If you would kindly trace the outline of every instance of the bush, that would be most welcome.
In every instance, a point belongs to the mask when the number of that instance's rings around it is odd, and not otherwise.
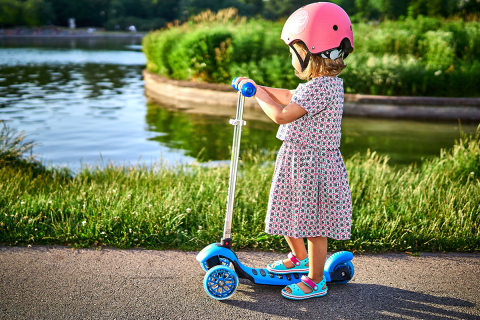
[[[142,49],[147,58],[147,69],[153,72],[165,76],[171,76],[173,72],[172,66],[168,63],[168,57],[172,49],[175,45],[177,39],[181,38],[184,32],[183,28],[173,28],[165,31],[157,31],[150,34],[142,39]]]
[[[355,51],[346,59],[347,67],[340,76],[344,79],[347,93],[356,93],[390,95],[470,97],[478,97],[480,84],[480,23],[476,21],[448,20],[420,16],[416,19],[410,18],[397,21],[385,21],[378,24],[366,23],[358,23],[353,26]],[[228,15],[220,12],[216,15],[212,13],[202,14],[185,24],[149,34],[144,38],[144,48],[148,61],[147,68],[151,71],[177,79],[222,83],[228,83],[236,76],[247,76],[255,80],[257,84],[294,89],[300,81],[295,77],[288,52],[288,48],[280,38],[283,22],[271,22],[260,19],[241,20],[230,11]]]
[[[230,53],[232,33],[221,26],[217,26],[213,28],[203,28],[193,32],[186,33],[173,47],[167,58],[168,63],[171,68],[171,74],[174,79],[192,80],[208,82],[230,82],[230,77],[228,73],[228,68],[230,60]]]
[[[422,96],[440,96],[459,97],[474,96],[480,84],[480,79],[478,76],[480,72],[480,62],[476,61],[471,64],[467,63],[457,64],[457,67],[451,66],[438,69],[421,64],[418,60],[412,58],[408,59],[402,59],[397,56],[386,55],[382,57],[363,55],[351,56],[352,59],[348,62],[348,66],[341,75],[345,82],[345,93],[359,93],[389,95]]]

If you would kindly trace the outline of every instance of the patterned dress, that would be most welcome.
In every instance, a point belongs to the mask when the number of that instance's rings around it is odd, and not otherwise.
[[[322,236],[340,240],[350,239],[352,218],[352,209],[351,194],[347,173],[342,156],[339,149],[341,137],[341,122],[343,111],[344,92],[342,79],[337,77],[329,77],[322,76],[313,79],[305,84],[300,84],[297,88],[291,101],[298,104],[307,111],[305,115],[288,124],[281,125],[277,134],[277,138],[284,141],[278,153],[270,193],[267,215],[265,221],[266,225],[265,232],[269,234],[274,234],[297,238]]]

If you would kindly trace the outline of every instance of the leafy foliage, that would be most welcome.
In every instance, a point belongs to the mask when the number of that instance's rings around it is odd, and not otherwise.
[[[176,45],[172,48],[171,52],[167,57],[168,64],[171,66],[172,77],[179,79],[189,79],[207,82],[229,82],[229,75],[226,70],[228,68],[232,34],[227,30],[220,26],[215,26],[217,27],[186,33],[181,39],[177,39]]]
[[[50,3],[43,0],[28,0],[24,1],[18,0],[0,0],[0,26],[5,27],[20,25],[37,26],[49,23],[54,16],[54,12]]]
[[[340,76],[344,79],[347,93],[356,93],[390,95],[471,97],[479,96],[480,78],[480,23],[473,21],[469,22],[457,19],[447,20],[420,16],[415,19],[409,18],[399,21],[386,21],[376,24],[362,22],[354,24],[354,37],[355,51],[346,59],[347,67]],[[294,74],[286,46],[279,38],[283,23],[256,19],[244,20],[232,14],[227,15],[222,10],[216,16],[211,13],[201,19],[196,17],[184,24],[148,34],[144,39],[143,49],[148,59],[147,69],[175,79],[227,83],[235,76],[242,75],[253,78],[258,84],[277,87],[294,88],[300,83]],[[220,54],[213,54],[214,48],[220,48]]]

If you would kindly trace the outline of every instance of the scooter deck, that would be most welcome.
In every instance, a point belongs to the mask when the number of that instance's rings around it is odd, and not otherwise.
[[[298,273],[276,274],[270,272],[264,268],[251,268],[246,266],[241,263],[236,255],[232,250],[219,246],[219,244],[211,244],[203,249],[196,257],[197,261],[202,263],[207,261],[210,257],[214,260],[216,256],[223,256],[228,258],[231,262],[239,278],[247,279],[255,284],[284,286],[300,282],[301,276],[307,273]],[[347,267],[343,267],[336,270],[330,270],[330,267],[323,271],[327,283],[334,282],[340,282],[351,279],[350,272]],[[351,260],[350,255],[344,260],[346,261]]]
[[[235,271],[240,278],[244,278],[250,280],[253,284],[272,285],[276,285],[283,286],[300,282],[300,279],[303,274],[308,275],[305,273],[298,273],[276,274],[270,272],[264,268],[252,268],[242,265],[238,260],[232,262],[234,266]]]
[[[252,268],[244,266],[237,260],[232,262],[238,277],[247,279],[255,284],[284,286],[300,282],[301,275],[309,275],[306,273],[298,273],[276,274],[270,272],[264,268]],[[329,272],[326,270],[323,271],[327,283],[338,282],[342,282],[346,280],[350,280],[351,278],[350,272],[347,267],[342,267],[337,270]]]

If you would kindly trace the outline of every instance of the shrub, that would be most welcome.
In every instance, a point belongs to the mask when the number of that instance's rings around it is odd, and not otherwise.
[[[231,80],[227,70],[230,60],[230,53],[232,33],[221,26],[217,26],[212,28],[201,28],[195,31],[184,34],[184,35],[172,49],[167,58],[168,64],[172,67],[171,76],[177,79],[202,81],[209,82],[227,82]]]
[[[345,81],[345,92],[350,93],[393,95],[469,97],[478,97],[480,84],[480,23],[476,21],[448,20],[420,16],[416,19],[410,18],[397,21],[385,21],[378,24],[368,23],[358,23],[353,26],[355,51],[346,59],[347,69],[340,75]],[[280,38],[283,21],[271,22],[260,19],[242,20],[233,11],[216,15],[212,13],[197,16],[185,24],[149,34],[144,38],[144,50],[148,60],[147,68],[151,71],[177,79],[222,83],[229,83],[235,76],[246,76],[255,80],[258,84],[277,87],[295,88],[300,81],[295,77],[288,52],[288,48]]]
[[[175,46],[178,39],[182,36],[185,31],[183,28],[172,28],[170,29],[161,31],[157,31],[150,34],[142,39],[142,49],[147,58],[147,69],[152,72],[165,76],[171,76],[174,70],[167,60],[170,53]]]

